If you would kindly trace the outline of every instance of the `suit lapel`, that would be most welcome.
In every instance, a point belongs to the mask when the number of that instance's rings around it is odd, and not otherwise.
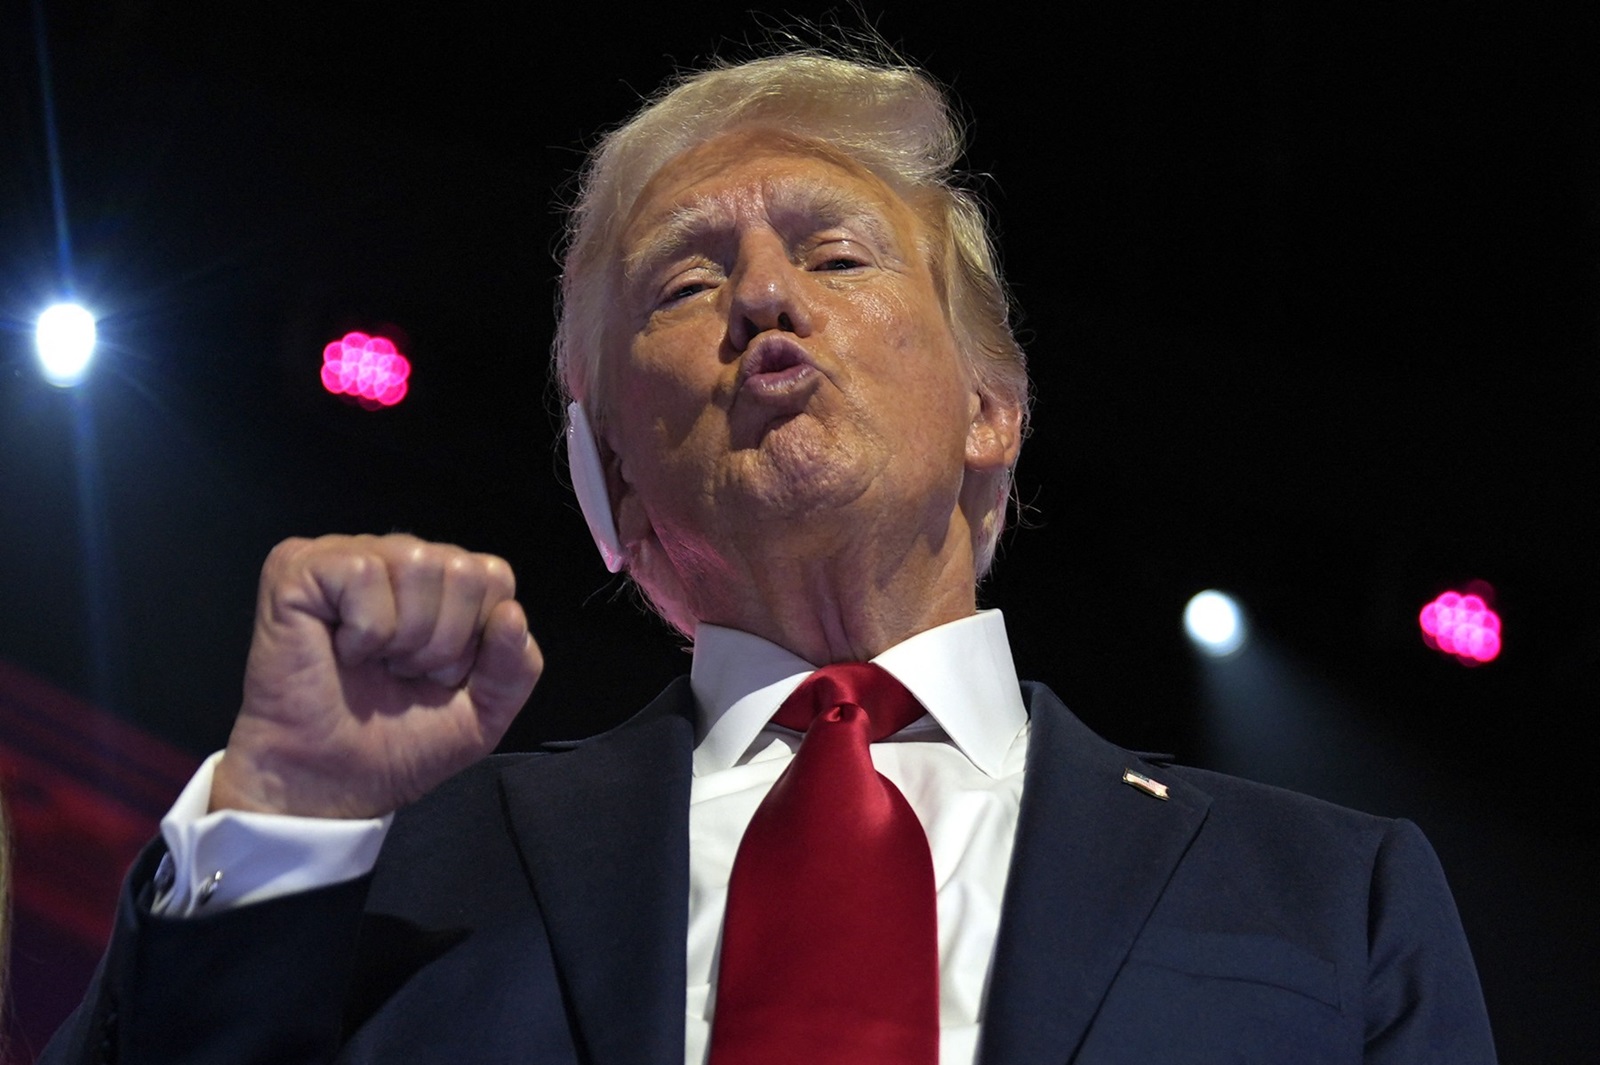
[[[688,875],[687,817],[693,737],[692,704],[686,679],[678,680],[628,724],[571,750],[518,764],[502,776],[509,814],[572,1009],[585,1057],[599,1065],[676,1060],[683,1053]],[[988,995],[979,1061],[996,1065],[1059,1065],[1075,1055],[1103,998],[1206,813],[1209,797],[1095,736],[1043,686],[1025,685],[1032,726],[1022,806]],[[1121,781],[1128,767],[1171,785],[1165,802]]]
[[[978,1060],[993,1065],[1060,1065],[1074,1057],[1109,987],[1207,812],[1209,797],[1101,739],[1084,726],[1044,686],[1025,684],[1032,729],[1015,851],[1008,878]],[[1165,802],[1121,780],[1129,768],[1171,785]]]
[[[569,1001],[584,1058],[599,1065],[678,1060],[683,1055],[688,878],[688,812],[693,738],[692,702],[686,678],[679,679],[628,724],[569,750],[518,764],[502,776],[509,814],[532,887],[545,917],[554,957]]]

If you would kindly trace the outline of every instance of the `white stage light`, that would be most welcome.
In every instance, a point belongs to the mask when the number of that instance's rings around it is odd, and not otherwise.
[[[1215,657],[1227,656],[1238,650],[1245,642],[1246,628],[1242,614],[1237,604],[1230,596],[1215,590],[1208,590],[1197,594],[1188,603],[1184,612],[1184,626],[1187,634],[1202,652]]]
[[[94,316],[79,304],[59,303],[48,308],[39,316],[36,327],[36,346],[40,364],[47,381],[60,387],[69,387],[78,384],[85,377],[94,352],[97,332]]]

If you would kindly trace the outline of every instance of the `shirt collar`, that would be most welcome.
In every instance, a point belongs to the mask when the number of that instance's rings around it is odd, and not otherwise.
[[[988,610],[919,633],[872,659],[907,687],[954,743],[982,772],[998,778],[1007,751],[1027,720],[1001,612]],[[703,623],[698,625],[690,680],[697,707],[697,738],[693,769],[697,776],[733,766],[760,734],[784,699],[817,667],[768,640],[741,631]]]

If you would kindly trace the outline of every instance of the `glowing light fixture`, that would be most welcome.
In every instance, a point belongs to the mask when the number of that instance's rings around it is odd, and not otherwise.
[[[1185,608],[1183,618],[1186,633],[1201,651],[1213,657],[1223,657],[1234,653],[1243,646],[1247,633],[1242,613],[1234,599],[1221,591],[1205,590],[1192,597]]]
[[[394,406],[407,395],[410,364],[389,338],[352,332],[324,347],[321,379],[324,386],[331,393],[349,395],[368,408]]]
[[[81,382],[87,374],[95,350],[97,331],[94,316],[82,306],[74,303],[58,303],[46,309],[37,320],[35,337],[38,357],[45,379],[59,387],[71,387]]]
[[[1424,643],[1442,653],[1452,655],[1464,664],[1475,665],[1490,662],[1501,652],[1501,619],[1479,594],[1447,591],[1423,607],[1418,617]]]

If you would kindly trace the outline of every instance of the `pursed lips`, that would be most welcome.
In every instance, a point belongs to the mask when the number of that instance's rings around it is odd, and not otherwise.
[[[735,397],[746,397],[763,404],[786,405],[792,403],[797,396],[803,396],[815,384],[820,372],[814,361],[801,345],[786,335],[771,334],[759,338],[749,346],[741,360],[735,387]]]

